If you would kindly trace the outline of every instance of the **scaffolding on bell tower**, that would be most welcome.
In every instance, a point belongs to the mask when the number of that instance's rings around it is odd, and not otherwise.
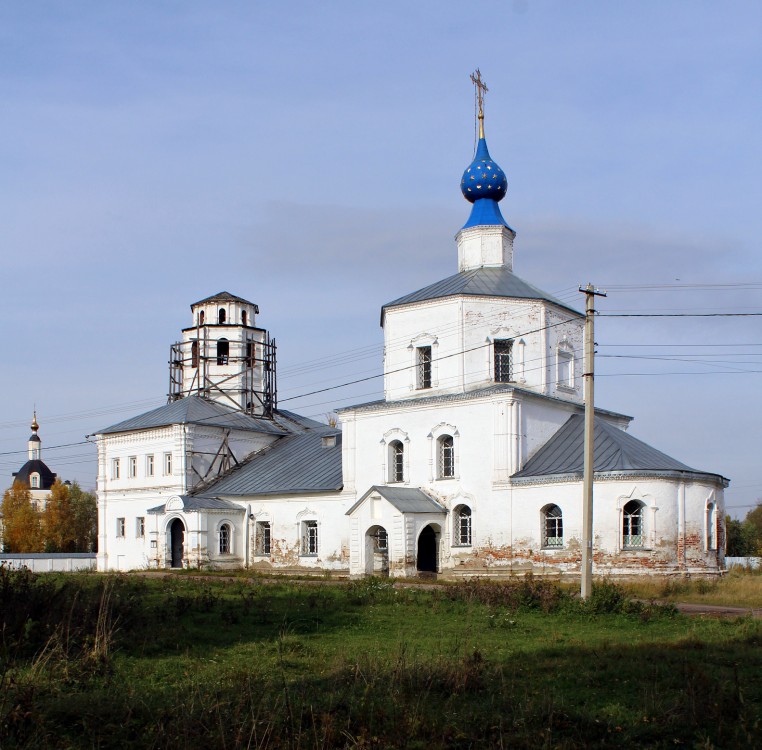
[[[267,331],[253,325],[258,308],[253,303],[223,292],[192,305],[195,326],[183,330],[183,340],[171,345],[169,363],[169,403],[193,395],[215,401],[254,416],[272,418],[277,407],[276,344]]]

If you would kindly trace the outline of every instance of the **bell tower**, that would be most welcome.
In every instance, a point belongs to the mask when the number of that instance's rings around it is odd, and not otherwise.
[[[271,418],[277,406],[276,367],[276,344],[267,331],[256,326],[256,317],[260,311],[256,304],[226,292],[220,292],[191,305],[193,325],[182,330],[182,340],[171,346],[169,396],[170,402],[192,395],[203,397],[255,416]]]

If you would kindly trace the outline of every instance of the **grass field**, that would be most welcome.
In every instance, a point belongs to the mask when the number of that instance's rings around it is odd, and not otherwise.
[[[507,583],[467,582],[432,591],[419,588],[399,590],[376,578],[344,585],[285,582],[266,585],[256,580],[74,576],[37,576],[0,569],[0,613],[3,637],[0,694],[0,748],[351,748],[419,748],[756,747],[762,734],[762,622],[748,618],[725,620],[683,617],[670,608],[631,603],[619,587],[598,585],[591,601],[583,605],[553,583],[529,579]]]

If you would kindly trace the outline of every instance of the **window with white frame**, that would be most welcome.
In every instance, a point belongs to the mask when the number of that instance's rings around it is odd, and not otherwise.
[[[404,446],[402,442],[398,440],[393,440],[388,447],[388,457],[389,471],[388,482],[404,482]]]
[[[136,517],[136,523],[135,528],[136,538],[143,538],[145,535],[145,517]]]
[[[256,523],[255,531],[256,535],[255,550],[255,554],[260,555],[271,555],[271,526],[269,521],[260,521]]]
[[[454,439],[451,435],[442,435],[437,441],[438,464],[437,469],[437,474],[438,478],[451,478],[455,476],[455,462]]]
[[[563,518],[561,509],[556,504],[552,504],[545,507],[542,512],[542,547],[547,548],[558,548],[563,547]]]
[[[707,550],[712,551],[717,549],[717,521],[716,506],[712,503],[708,503],[706,509],[706,536]]]
[[[32,473],[30,477],[30,484],[31,488],[35,489],[40,487],[40,475],[36,473]]]
[[[644,547],[643,503],[636,500],[631,500],[624,506],[623,511],[622,545],[626,548],[640,548]]]
[[[130,456],[128,459],[128,477],[133,478],[137,476],[137,456]]]
[[[314,520],[302,521],[302,556],[316,556],[318,553],[318,522]]]
[[[164,475],[168,476],[172,475],[172,452],[168,452],[164,454]]]
[[[454,542],[455,546],[470,546],[472,543],[472,515],[471,510],[468,506],[462,505],[456,508],[454,512]]]
[[[125,518],[121,517],[116,519],[116,536],[121,538],[125,537],[125,531],[126,527],[125,522]]]
[[[422,346],[416,348],[417,382],[416,384],[418,389],[427,389],[432,387],[432,346]]]
[[[566,388],[574,388],[574,357],[572,351],[567,348],[560,348],[557,352],[557,385]]]
[[[120,479],[120,459],[115,457],[112,461],[112,479]]]
[[[154,457],[153,453],[146,456],[146,476],[150,477],[154,476]]]
[[[512,353],[513,341],[510,339],[495,339],[493,343],[494,365],[494,378],[495,382],[512,382]]]
[[[231,526],[227,522],[220,525],[218,533],[218,540],[219,544],[218,546],[219,554],[231,554]]]

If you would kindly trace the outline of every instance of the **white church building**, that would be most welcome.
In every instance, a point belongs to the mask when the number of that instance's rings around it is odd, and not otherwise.
[[[457,273],[383,305],[380,316],[384,339],[384,398],[338,410],[340,427],[331,427],[277,408],[276,348],[267,331],[258,326],[258,306],[225,291],[192,304],[189,325],[171,348],[169,403],[98,432],[99,570],[129,570],[178,567],[248,568],[269,571],[403,576],[579,573],[581,564],[583,442],[582,361],[583,314],[513,274],[514,233],[498,207],[508,188],[505,175],[487,151],[480,108],[480,136],[474,160],[464,173],[460,188],[473,209],[457,236]],[[594,574],[713,574],[724,568],[724,476],[691,468],[629,434],[630,416],[597,408],[595,413]]]

